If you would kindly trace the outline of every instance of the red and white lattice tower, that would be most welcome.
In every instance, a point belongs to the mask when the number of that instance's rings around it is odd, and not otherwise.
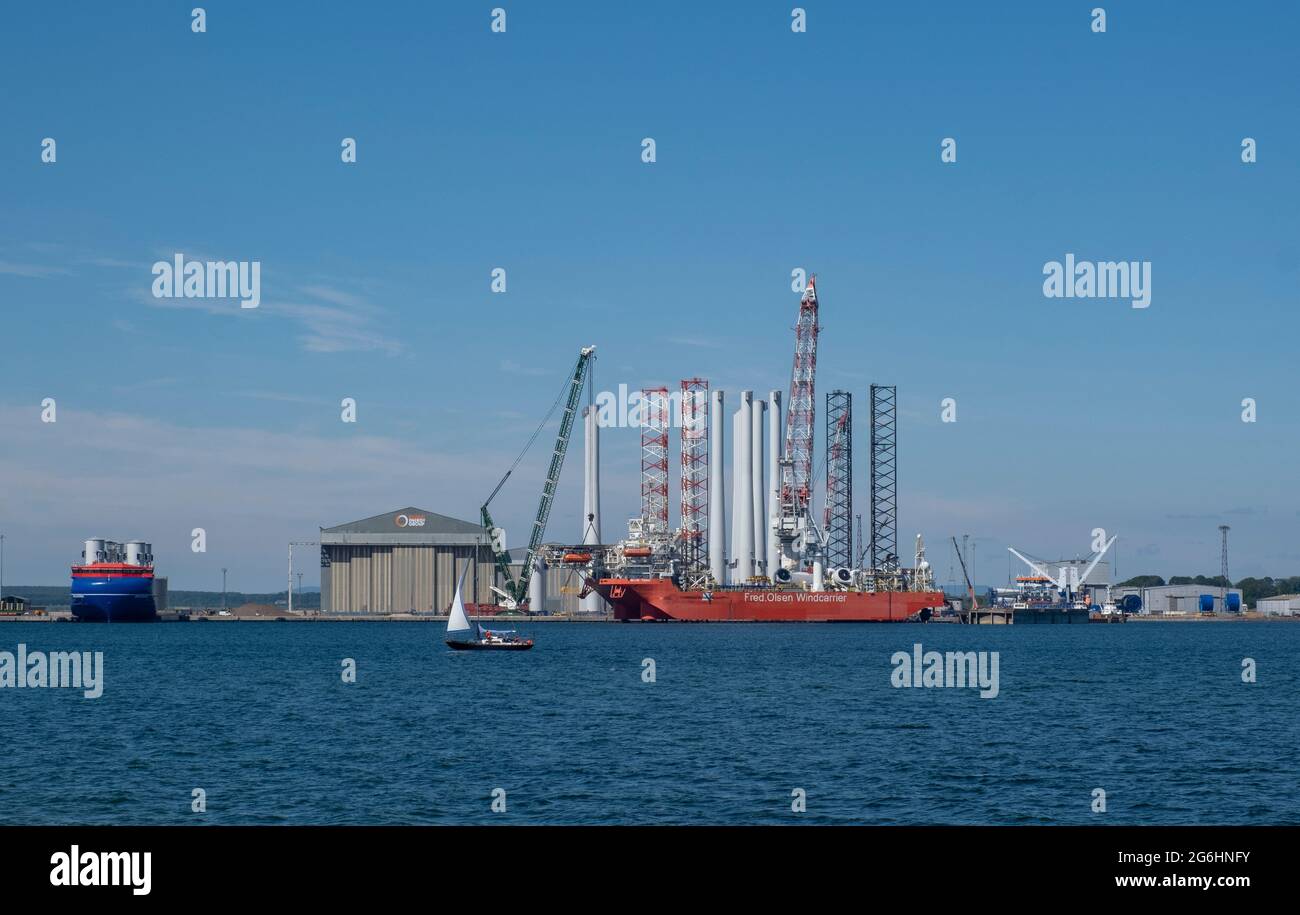
[[[687,568],[697,570],[707,565],[708,512],[709,500],[708,473],[708,397],[709,387],[706,379],[694,378],[681,381],[681,552]]]
[[[641,513],[644,529],[648,532],[666,533],[668,529],[669,497],[669,451],[670,403],[667,388],[642,389],[641,420],[642,433],[641,494]]]
[[[814,395],[817,339],[819,331],[816,278],[814,274],[809,279],[800,302],[786,426],[785,456],[789,463],[782,470],[782,514],[803,517],[808,513],[811,493],[815,404]]]

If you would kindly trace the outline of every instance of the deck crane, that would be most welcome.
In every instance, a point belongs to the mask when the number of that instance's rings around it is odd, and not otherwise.
[[[972,581],[969,576],[962,552],[957,543],[955,536],[952,539],[953,546],[959,560],[967,587],[968,595],[970,599],[972,612],[978,610],[978,603]]]
[[[809,277],[800,301],[798,319],[795,329],[795,346],[788,403],[783,456],[779,460],[781,483],[777,530],[781,557],[769,557],[769,564],[774,570],[793,565],[802,566],[808,552],[819,552],[820,545],[813,536],[810,514],[815,403],[814,397],[817,342],[819,331],[816,279],[815,275]]]
[[[1077,573],[1077,569],[1062,567],[1060,576],[1053,576],[1043,565],[1028,558],[1012,547],[1008,547],[1009,551],[1028,565],[1034,573],[1051,581],[1061,594],[1068,600],[1074,600],[1080,587],[1086,584],[1086,580],[1116,540],[1118,535],[1112,535],[1095,554],[1081,575]]]
[[[541,545],[567,450],[577,408],[595,350],[595,345],[582,348],[568,380],[547,415],[532,435],[517,458],[493,490],[481,508],[482,524],[491,536],[496,565],[505,585],[504,589],[492,587],[506,610],[514,611],[527,601],[535,560]],[[495,526],[489,511],[489,505],[517,467],[525,454],[562,401],[564,406],[558,435],[543,488],[520,577],[516,582],[511,571],[510,560],[501,530]]]

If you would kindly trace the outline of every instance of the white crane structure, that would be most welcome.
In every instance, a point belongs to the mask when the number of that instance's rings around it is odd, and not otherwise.
[[[1108,541],[1094,554],[1085,570],[1080,574],[1076,566],[1061,566],[1058,575],[1052,575],[1046,566],[1025,556],[1014,548],[1009,546],[1008,550],[1027,565],[1037,575],[1051,581],[1067,600],[1073,600],[1081,587],[1115,541],[1118,535],[1112,535]]]

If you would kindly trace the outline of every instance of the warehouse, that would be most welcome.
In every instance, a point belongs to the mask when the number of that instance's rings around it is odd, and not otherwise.
[[[481,525],[413,507],[406,508],[320,530],[321,562],[321,611],[352,614],[408,612],[446,612],[451,603],[459,574],[468,566],[463,593],[466,603],[493,603],[492,586],[496,584],[495,563],[489,536]]]
[[[1212,600],[1214,612],[1236,611],[1242,608],[1240,589],[1226,589],[1218,586],[1193,584],[1189,585],[1165,585],[1141,588],[1135,587],[1113,588],[1113,598],[1118,602],[1128,595],[1133,594],[1139,596],[1142,602],[1140,612],[1144,614],[1195,615],[1200,612],[1201,596],[1208,595]]]
[[[1300,614],[1300,595],[1293,594],[1259,597],[1255,608],[1262,613],[1270,615],[1295,616]]]

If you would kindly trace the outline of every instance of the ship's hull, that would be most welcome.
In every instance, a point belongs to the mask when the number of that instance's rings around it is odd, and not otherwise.
[[[153,573],[119,568],[108,570],[91,567],[79,567],[74,569],[71,581],[71,613],[76,620],[84,622],[150,622],[158,619],[153,593]]]
[[[1088,610],[1083,608],[1047,607],[1045,608],[1016,608],[1013,613],[1013,620],[1015,624],[1067,624],[1086,623],[1090,622],[1090,616]]]
[[[488,650],[505,651],[519,651],[532,649],[534,643],[530,640],[515,642],[491,643],[476,641],[461,641],[447,639],[446,643],[452,650],[465,651],[484,651]]]
[[[902,622],[927,618],[930,609],[944,606],[946,601],[942,592],[903,592],[809,591],[768,588],[731,588],[702,591],[681,590],[672,580],[600,579],[596,589],[611,605],[617,620],[724,622]]]

